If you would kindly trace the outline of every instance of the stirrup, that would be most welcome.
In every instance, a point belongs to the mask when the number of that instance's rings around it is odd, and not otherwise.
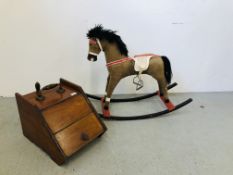
[[[142,74],[140,73],[134,77],[133,80],[133,84],[137,85],[136,86],[136,89],[137,91],[143,87],[144,85],[143,81],[140,76]]]

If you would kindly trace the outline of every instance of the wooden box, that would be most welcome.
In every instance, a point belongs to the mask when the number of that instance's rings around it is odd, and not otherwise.
[[[56,86],[41,91],[45,99],[40,101],[36,99],[36,91],[29,94],[23,95],[16,93],[16,97],[23,133],[26,137],[41,148],[59,165],[63,164],[69,157],[89,143],[100,136],[106,131],[106,127],[98,117],[97,113],[87,97],[81,87],[74,84],[63,79],[60,79],[60,84]],[[61,87],[65,90],[61,92],[56,91]]]

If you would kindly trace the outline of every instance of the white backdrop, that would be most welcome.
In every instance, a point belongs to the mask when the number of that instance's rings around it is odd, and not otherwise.
[[[82,86],[85,91],[99,94],[104,93],[107,74],[103,54],[99,57],[98,62],[93,63],[86,60],[88,46],[87,43],[86,32],[96,24],[102,24],[107,28],[119,31],[119,34],[127,45],[131,56],[138,53],[151,52],[168,56],[171,60],[174,76],[172,81],[177,81],[180,85],[173,91],[180,92],[223,91],[232,91],[233,61],[233,1],[227,0],[185,0],[146,0],[142,1],[128,0],[120,0],[116,1],[104,0],[9,0],[0,0],[0,83],[0,96],[13,96],[16,91],[24,94],[33,90],[35,81],[40,81],[42,85],[57,82],[60,76]],[[123,80],[117,87],[114,93],[136,93],[131,77]],[[145,88],[138,93],[151,92],[158,87],[150,76],[145,76]]]

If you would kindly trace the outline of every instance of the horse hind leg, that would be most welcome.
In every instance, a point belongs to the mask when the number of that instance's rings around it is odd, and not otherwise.
[[[175,107],[171,101],[169,99],[167,89],[167,82],[165,78],[157,80],[159,85],[160,97],[169,111],[171,111],[175,109]]]
[[[169,101],[167,87],[167,83],[165,79],[166,78],[161,78],[157,79],[157,80],[159,88],[160,96],[165,100],[163,101],[168,102]]]

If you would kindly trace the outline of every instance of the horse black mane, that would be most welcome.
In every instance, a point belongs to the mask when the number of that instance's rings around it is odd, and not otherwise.
[[[105,39],[106,40],[111,43],[116,43],[117,46],[119,50],[122,55],[128,56],[128,50],[125,44],[122,40],[120,36],[116,34],[116,31],[113,31],[108,29],[104,29],[102,25],[96,25],[96,26],[88,31],[87,36],[89,39],[92,38],[97,38],[101,40]]]

